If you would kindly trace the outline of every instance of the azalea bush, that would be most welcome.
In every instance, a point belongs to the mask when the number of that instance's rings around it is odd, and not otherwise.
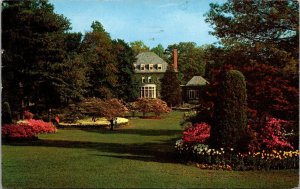
[[[36,135],[32,127],[27,124],[23,123],[19,124],[7,124],[2,126],[2,139],[5,141],[15,141],[26,140],[30,140],[37,139]]]
[[[200,123],[198,124],[193,125],[195,126],[188,128],[185,132],[184,130],[182,138],[184,142],[189,143],[203,143],[207,141],[209,139],[210,135],[210,127],[208,124],[204,123]]]
[[[24,114],[24,119],[32,119],[34,115],[30,112],[26,110],[25,112],[24,110],[23,116]]]
[[[253,128],[253,126],[252,125],[248,126],[250,131],[251,133],[252,131],[253,139],[249,145],[249,150],[251,151],[268,150],[293,150],[294,148],[288,140],[286,136],[287,136],[287,132],[285,130],[285,126],[288,122],[284,120],[274,118],[270,117],[266,122],[266,124],[264,127],[260,128]]]
[[[16,123],[18,124],[4,124],[2,127],[2,139],[6,141],[11,141],[30,140],[37,139],[37,135],[39,134],[46,133],[53,133],[57,132],[57,130],[55,126],[50,122],[45,122],[41,120],[37,120],[33,119],[32,120],[33,114],[29,112],[27,112],[25,117],[29,119],[22,120],[18,122]]]

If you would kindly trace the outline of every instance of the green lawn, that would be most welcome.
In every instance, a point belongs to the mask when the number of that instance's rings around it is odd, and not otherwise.
[[[290,188],[298,186],[298,170],[268,171],[246,171],[248,172],[203,170],[197,168],[193,166],[189,166],[179,163],[174,156],[174,141],[179,138],[181,131],[179,124],[183,114],[179,112],[173,112],[168,116],[160,120],[142,119],[132,119],[129,126],[112,131],[101,129],[92,129],[88,130],[72,129],[58,130],[58,134],[44,135],[39,136],[40,140],[34,142],[2,146],[2,183],[3,187],[15,188],[19,187],[28,188],[142,188],[212,188],[216,187],[220,188]]]

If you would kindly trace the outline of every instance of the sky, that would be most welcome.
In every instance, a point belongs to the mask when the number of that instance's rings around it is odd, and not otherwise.
[[[92,22],[97,20],[101,22],[107,32],[111,35],[112,39],[122,39],[129,43],[130,42],[141,40],[148,46],[152,48],[161,43],[165,49],[169,45],[181,42],[194,42],[199,46],[205,44],[217,43],[217,39],[208,32],[213,30],[205,20],[204,14],[209,11],[209,3],[214,2],[222,3],[226,0],[50,0],[50,3],[54,5],[54,11],[59,14],[62,14],[70,20],[72,29],[71,31],[84,33],[90,31]]]

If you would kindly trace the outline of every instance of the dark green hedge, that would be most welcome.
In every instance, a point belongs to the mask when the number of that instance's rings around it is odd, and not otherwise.
[[[245,147],[246,143],[247,115],[247,98],[245,78],[243,74],[236,70],[231,70],[223,74],[222,78],[218,92],[218,98],[215,106],[214,123],[212,127],[211,134],[211,142],[213,146],[218,147],[241,149]]]

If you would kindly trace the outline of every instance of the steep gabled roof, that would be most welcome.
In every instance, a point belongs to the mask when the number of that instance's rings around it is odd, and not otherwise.
[[[141,52],[143,53],[139,53],[136,57],[137,61],[133,63],[135,64],[139,67],[142,64],[148,65],[151,64],[155,65],[160,64],[162,64],[162,68],[161,70],[157,70],[157,67],[154,66],[154,70],[150,72],[166,72],[166,71],[168,64],[161,58],[156,54],[153,52]],[[146,72],[146,74],[149,70],[142,71],[138,69],[135,69],[136,72],[141,73],[141,72],[144,73]]]
[[[203,86],[208,84],[210,83],[203,78],[204,77],[199,76],[195,76],[185,85],[188,86]]]

